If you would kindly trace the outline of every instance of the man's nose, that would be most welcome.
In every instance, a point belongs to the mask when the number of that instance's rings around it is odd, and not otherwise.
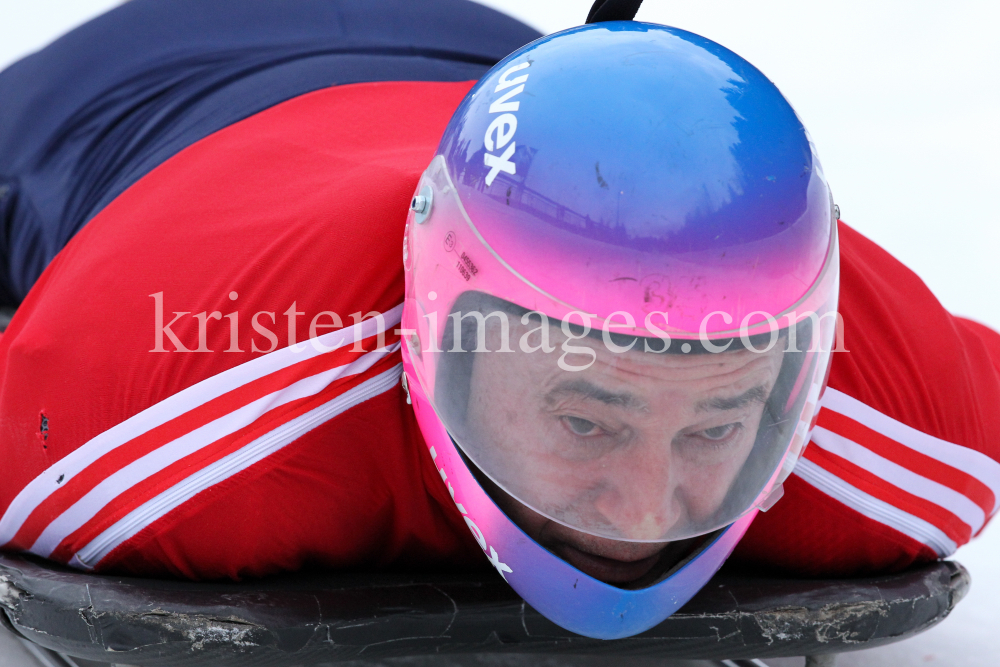
[[[673,477],[669,448],[657,452],[646,453],[614,468],[606,478],[602,491],[595,501],[595,508],[624,539],[639,540],[660,540],[681,519],[683,508],[675,492],[677,484]]]

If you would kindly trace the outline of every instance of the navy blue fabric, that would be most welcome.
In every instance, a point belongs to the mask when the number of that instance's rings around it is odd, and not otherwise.
[[[495,62],[540,35],[531,28],[493,10],[465,0],[130,0],[0,73],[0,307],[18,304],[50,261],[83,225],[130,185],[181,149],[231,124],[295,96],[333,85],[373,81],[458,81],[479,79]]]

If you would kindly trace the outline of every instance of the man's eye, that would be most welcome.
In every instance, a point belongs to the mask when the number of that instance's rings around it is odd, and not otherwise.
[[[741,425],[737,423],[732,423],[703,430],[695,435],[697,435],[707,440],[714,441],[720,441],[725,439],[731,435]]]
[[[601,428],[591,421],[577,417],[567,416],[562,419],[571,432],[579,436],[593,436],[598,435],[602,432]]]

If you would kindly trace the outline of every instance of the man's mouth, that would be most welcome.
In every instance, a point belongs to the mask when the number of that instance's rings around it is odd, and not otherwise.
[[[622,584],[635,581],[647,574],[656,566],[661,556],[660,552],[638,560],[630,561],[615,559],[590,553],[579,549],[564,542],[551,547],[557,555],[578,569],[595,578],[610,584]]]

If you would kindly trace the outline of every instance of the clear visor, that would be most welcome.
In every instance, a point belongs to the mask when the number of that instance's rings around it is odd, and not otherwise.
[[[491,293],[489,281],[475,281],[495,269],[480,262],[475,273],[461,262],[474,251],[475,234],[458,233],[460,247],[455,247],[456,230],[466,229],[461,206],[437,194],[434,214],[424,223],[410,222],[407,239],[408,300],[418,334],[406,338],[418,377],[443,423],[465,456],[502,491],[534,512],[573,529],[604,538],[642,542],[678,541],[722,528],[759,506],[766,509],[804,447],[838,330],[836,242],[831,243],[830,258],[803,311],[776,313],[765,324],[708,337],[644,331],[640,324],[625,333],[579,312],[562,320],[523,307]],[[450,212],[437,230],[433,218]]]
[[[754,352],[735,339],[724,353],[708,351],[702,345],[688,354],[646,351],[645,347],[661,349],[664,341],[610,336],[611,349],[598,331],[596,336],[550,321],[481,294],[467,292],[459,301],[460,329],[443,337],[448,350],[457,337],[467,352],[443,352],[438,367],[434,404],[443,422],[465,455],[503,491],[541,515],[580,531],[603,537],[636,541],[672,541],[703,534],[727,525],[768,498],[765,491],[783,462],[798,432],[800,448],[815,409],[815,396],[806,410],[810,391],[822,381],[826,356],[811,335],[809,319],[795,328],[800,351],[787,351],[791,330],[781,331],[772,349]],[[483,317],[484,345],[476,352],[479,321]],[[519,344],[523,340],[536,350],[524,351]],[[671,349],[685,344],[674,340]]]

